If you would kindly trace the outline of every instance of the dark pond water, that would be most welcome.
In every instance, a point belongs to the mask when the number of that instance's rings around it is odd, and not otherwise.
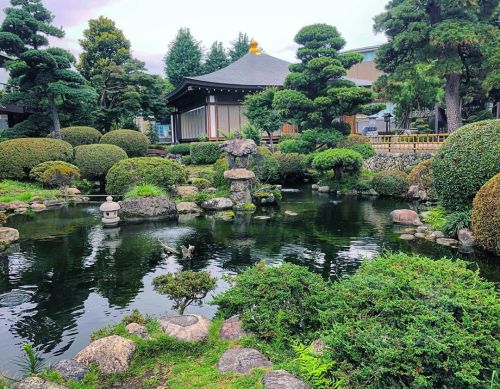
[[[462,257],[476,262],[485,278],[500,281],[500,261],[480,253],[462,254],[425,241],[407,243],[401,240],[388,216],[390,211],[409,204],[387,199],[362,200],[346,197],[338,199],[306,190],[298,192],[286,192],[281,208],[260,210],[254,215],[224,221],[211,218],[183,218],[175,222],[154,222],[121,226],[116,229],[102,229],[97,206],[84,205],[49,211],[31,217],[22,215],[9,219],[9,225],[19,230],[23,240],[11,252],[0,256],[0,371],[16,372],[15,360],[23,343],[29,342],[50,361],[71,357],[85,346],[94,330],[115,322],[135,308],[147,314],[163,314],[170,311],[169,299],[152,291],[151,280],[159,274],[191,268],[209,270],[213,275],[234,274],[261,260],[271,263],[290,262],[304,265],[328,279],[352,274],[362,262],[385,250],[398,250],[421,253],[434,257]],[[171,246],[196,245],[196,256],[190,265],[174,257],[162,258],[159,239]],[[217,308],[206,305],[199,307],[190,307],[187,312],[198,312],[211,317]],[[218,292],[228,287],[221,279],[218,283]],[[258,215],[272,216],[269,220],[253,219]],[[284,211],[296,212],[298,216],[287,216]]]

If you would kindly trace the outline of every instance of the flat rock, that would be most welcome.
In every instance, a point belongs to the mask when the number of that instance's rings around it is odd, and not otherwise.
[[[400,234],[400,239],[408,241],[414,240],[415,238],[415,236],[411,234],[402,234],[401,236]]]
[[[121,201],[119,203],[121,208],[119,211],[119,216],[126,220],[132,220],[151,219],[155,220],[162,219],[173,219],[177,217],[177,211],[176,204],[168,198],[162,197],[144,197],[140,198]]]
[[[272,363],[261,353],[257,350],[250,348],[232,348],[225,351],[222,355],[217,364],[218,370],[222,372],[233,372],[243,374],[249,373],[252,369],[260,367],[272,367]]]
[[[224,172],[224,178],[231,180],[250,180],[255,178],[255,173],[247,169],[241,168],[234,168],[236,169],[231,169]]]
[[[192,195],[194,195],[198,193],[198,188],[195,186],[178,186],[175,188],[175,192],[177,196],[182,197]]]
[[[330,192],[330,187],[328,186],[319,186],[317,190],[318,190],[318,192],[322,193],[326,193]]]
[[[105,337],[94,341],[77,354],[74,359],[88,366],[93,363],[96,363],[100,371],[104,374],[120,373],[128,369],[131,357],[135,351],[136,346],[134,342],[128,339],[115,335]]]
[[[39,204],[35,203],[30,205],[31,210],[33,210],[35,212],[40,212],[45,210],[48,208],[43,204]]]
[[[73,359],[68,359],[66,360],[62,360],[57,362],[51,366],[51,369],[59,372],[62,377],[67,380],[81,381],[85,376],[89,370],[86,365]]]
[[[221,210],[232,209],[233,205],[234,205],[232,200],[228,198],[223,197],[219,197],[213,199],[207,200],[202,203],[201,206],[203,209],[217,211]]]
[[[177,204],[177,210],[179,214],[197,214],[202,213],[203,210],[194,202],[182,202]]]
[[[418,226],[422,225],[418,215],[415,211],[407,209],[399,209],[391,212],[390,215],[394,223],[406,225]]]
[[[159,323],[162,330],[168,335],[184,341],[198,341],[207,337],[211,321],[200,315],[189,314],[187,315],[183,315],[160,318]]]
[[[459,241],[455,240],[456,239],[444,238],[438,238],[436,241],[436,243],[444,246],[448,246],[452,247],[457,246],[459,245]]]
[[[420,239],[424,239],[426,236],[425,234],[421,232],[418,232],[414,234],[415,237]]]
[[[267,389],[309,389],[308,385],[294,377],[293,375],[288,372],[284,370],[279,370],[275,371],[272,371],[266,374],[263,378],[264,388]]]
[[[138,336],[144,339],[148,339],[149,337],[148,333],[145,327],[137,323],[129,323],[126,327],[127,332],[130,334]]]
[[[75,188],[67,188],[64,190],[64,194],[67,196],[73,196],[80,195],[81,193],[81,191],[79,189]]]
[[[460,243],[465,246],[473,246],[475,242],[474,237],[469,229],[465,228],[463,228],[458,231],[457,236]]]
[[[444,234],[442,231],[432,231],[427,237],[431,240],[436,240],[442,238],[444,238],[445,235]]]
[[[288,210],[284,212],[286,214],[284,215],[293,216],[298,216],[298,213],[292,211],[288,211]]]
[[[319,186],[318,184],[312,184],[311,189],[314,190],[318,190]]]
[[[17,209],[26,209],[28,208],[28,204],[24,202],[17,200],[16,200],[6,204],[6,209],[11,211],[15,211]]]
[[[68,387],[53,382],[47,381],[39,377],[27,377],[13,385],[11,388],[14,389],[65,389]]]
[[[272,218],[269,216],[255,216],[254,219],[259,220],[268,220]]]
[[[230,318],[225,320],[222,325],[220,332],[220,338],[223,340],[233,340],[238,339],[247,335],[243,329],[241,320],[238,316],[234,316]]]
[[[418,226],[416,230],[418,233],[422,233],[427,231],[428,230],[428,226],[424,225],[420,226]]]
[[[64,206],[65,204],[66,203],[62,200],[46,200],[45,202],[44,200],[44,205],[48,208],[52,208]]]
[[[19,233],[16,229],[8,227],[0,227],[0,243],[9,245],[10,244],[18,240],[19,240]]]

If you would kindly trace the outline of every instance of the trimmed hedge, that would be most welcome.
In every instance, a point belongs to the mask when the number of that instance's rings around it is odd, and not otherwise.
[[[73,147],[67,142],[60,140],[45,138],[19,138],[5,141],[0,143],[0,178],[27,179],[32,168],[43,162],[58,160],[63,161],[71,161],[73,154]]]
[[[185,156],[190,154],[190,144],[188,143],[182,143],[173,145],[167,147],[167,151],[172,154],[177,154]]]
[[[190,151],[191,163],[195,165],[206,164],[212,164],[216,162],[222,155],[222,151],[220,147],[221,142],[195,142],[190,144]]]
[[[114,164],[128,157],[124,150],[117,146],[109,144],[94,144],[92,145],[83,145],[75,148],[75,156],[74,163],[80,170],[82,177],[90,179],[95,179],[102,180]]]
[[[91,127],[81,126],[76,126],[74,127],[67,127],[61,129],[61,136],[63,140],[69,143],[74,147],[82,145],[93,144],[99,143],[102,136],[102,133],[96,129]],[[53,138],[53,132],[47,136]]]
[[[178,163],[172,160],[158,157],[143,157],[141,158],[132,158],[120,161],[113,166],[109,171],[106,177],[106,192],[114,194],[124,194],[135,185],[142,184],[152,184],[168,191],[172,185],[185,183],[187,176],[183,167]]]
[[[409,189],[408,178],[407,174],[399,170],[395,169],[391,169],[389,170],[381,171],[375,175],[372,181],[373,188],[381,195],[388,196],[392,196],[401,197],[406,195]]]
[[[470,206],[478,190],[492,177],[500,171],[500,120],[486,120],[461,127],[451,134],[434,156],[432,164],[434,186],[439,199],[446,208],[452,210],[459,210]]]
[[[62,186],[80,178],[80,171],[78,167],[70,163],[62,161],[48,161],[37,165],[31,170],[29,175],[30,179],[49,186]],[[67,180],[61,177],[62,185],[57,184],[55,177],[51,177],[51,176],[59,175],[67,177]]]
[[[485,249],[500,255],[500,173],[492,178],[479,190],[474,199],[472,213],[472,226],[475,239],[478,245]]]
[[[146,155],[150,142],[146,135],[142,134],[141,132],[132,130],[121,129],[117,130],[111,131],[103,135],[100,141],[101,144],[111,144],[119,147],[123,149],[127,154],[129,158],[136,157],[141,157]]]

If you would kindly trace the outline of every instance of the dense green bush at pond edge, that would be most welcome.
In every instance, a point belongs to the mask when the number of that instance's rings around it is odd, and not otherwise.
[[[77,126],[73,127],[67,127],[61,129],[61,139],[69,143],[74,147],[82,145],[93,144],[98,144],[102,136],[102,133],[96,129],[91,127],[81,126]],[[53,132],[48,137],[53,137]]]
[[[220,142],[195,142],[190,144],[190,151],[191,163],[196,165],[203,164],[212,164],[218,160],[221,156],[222,152],[220,148]]]
[[[117,146],[109,144],[94,144],[90,145],[83,145],[75,148],[75,154],[74,163],[80,170],[82,177],[90,179],[103,179],[112,166],[119,161],[127,158],[127,154],[124,150]]]
[[[115,145],[123,149],[127,153],[128,157],[141,157],[146,155],[147,150],[150,143],[148,138],[142,133],[138,131],[122,129],[120,130],[115,130],[107,133],[103,135],[100,141],[101,144],[110,144]]]

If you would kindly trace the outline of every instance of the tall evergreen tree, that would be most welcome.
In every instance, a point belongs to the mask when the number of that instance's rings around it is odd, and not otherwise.
[[[165,57],[165,71],[168,79],[172,85],[177,86],[181,83],[183,77],[200,75],[202,71],[201,58],[202,60],[202,50],[199,42],[194,39],[189,29],[190,28],[181,28],[178,32],[176,38],[170,43],[168,51]]]
[[[461,98],[469,92],[471,87],[481,86],[481,80],[491,79],[490,72],[491,56],[500,51],[500,33],[496,25],[498,18],[498,0],[391,0],[383,13],[375,18],[375,30],[386,34],[389,39],[387,44],[382,45],[377,54],[377,64],[380,69],[389,74],[396,73],[401,66],[418,63],[432,64],[431,73],[443,79],[448,128],[449,133],[461,126]],[[484,86],[490,85],[483,82]]]
[[[208,52],[206,60],[203,66],[203,73],[205,74],[210,73],[225,67],[229,64],[229,60],[225,50],[223,46],[222,42],[215,41],[211,46]]]
[[[64,37],[64,31],[52,25],[53,15],[45,8],[40,0],[11,0],[12,7],[5,9],[6,16],[0,28],[0,49],[14,59],[7,62],[7,69],[10,75],[10,82],[13,86],[12,91],[2,96],[2,104],[13,103],[28,107],[41,112],[45,112],[50,116],[55,138],[61,138],[58,106],[67,101],[71,101],[77,104],[85,104],[95,99],[95,91],[86,85],[85,79],[78,73],[71,69],[76,60],[68,51],[58,48],[41,48],[48,46],[48,37]],[[48,130],[39,127],[36,122],[43,116],[39,113],[14,128],[18,135],[30,134],[37,131]]]
[[[250,46],[250,40],[247,34],[240,32],[237,39],[231,42],[231,47],[229,50],[229,55],[231,62],[234,62],[246,54],[247,54]]]

